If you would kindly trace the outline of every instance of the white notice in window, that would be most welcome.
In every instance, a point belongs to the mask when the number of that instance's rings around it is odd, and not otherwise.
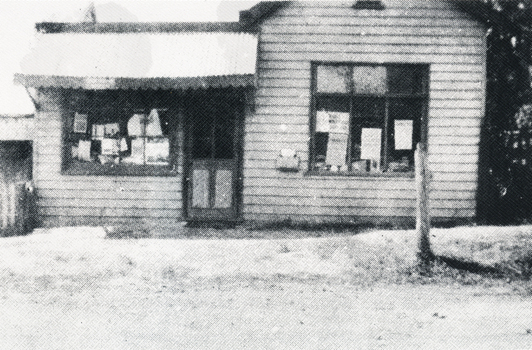
[[[329,118],[329,138],[327,147],[326,164],[340,167],[346,164],[346,158],[348,139],[349,113],[337,112],[322,112],[328,114]]]
[[[381,155],[381,138],[382,130],[379,128],[363,128],[361,135],[361,159],[369,159],[379,162]]]
[[[91,141],[89,140],[80,140],[78,144],[78,154],[77,156],[79,160],[91,162]]]
[[[119,149],[119,141],[118,139],[104,138],[101,142],[101,154],[104,155],[118,155]]]
[[[317,112],[316,121],[316,132],[329,132],[329,113],[325,111],[319,111]]]
[[[349,113],[337,112],[326,112],[329,116],[329,132],[333,133],[337,133],[348,134],[349,132],[348,128],[349,124]]]
[[[346,160],[346,156],[348,139],[348,134],[340,133],[329,133],[329,138],[327,147],[326,164],[339,167],[345,164]]]
[[[92,139],[98,140],[102,140],[104,138],[105,134],[105,125],[95,124],[93,124],[92,127]]]
[[[413,120],[395,120],[394,123],[395,150],[412,150],[413,126]]]

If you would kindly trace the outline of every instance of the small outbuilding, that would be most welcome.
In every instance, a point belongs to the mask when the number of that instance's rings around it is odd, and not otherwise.
[[[475,217],[480,133],[484,115],[486,86],[486,26],[452,0],[389,0],[385,1],[307,2],[263,2],[242,13],[238,23],[38,23],[39,43],[23,63],[23,71],[15,76],[16,82],[35,90],[36,112],[34,146],[34,179],[41,225],[106,224],[132,222],[159,226],[189,220],[318,221],[409,221],[415,216],[414,150],[417,143],[426,142],[429,152],[432,217],[443,220],[470,220]]]

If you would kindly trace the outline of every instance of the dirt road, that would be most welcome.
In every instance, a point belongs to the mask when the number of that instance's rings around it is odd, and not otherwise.
[[[532,347],[532,300],[485,290],[479,287],[387,286],[368,288],[313,282],[252,280],[244,281],[199,281],[182,283],[178,281],[156,287],[129,284],[124,279],[122,284],[103,288],[92,285],[78,290],[80,281],[59,290],[28,293],[7,291],[0,298],[0,344],[3,349],[528,349]]]
[[[408,278],[408,267],[413,263],[415,234],[407,231],[377,232],[350,236],[306,239],[220,240],[164,240],[160,239],[108,240],[102,228],[64,228],[35,232],[27,237],[13,237],[0,240],[0,349],[350,349],[532,349],[532,286],[526,281],[507,283],[503,280],[484,279],[470,274],[461,279],[457,273],[448,277],[443,270],[436,281]],[[483,262],[498,261],[529,241],[532,226],[511,228],[463,228],[433,232],[433,248],[456,254],[465,252]]]

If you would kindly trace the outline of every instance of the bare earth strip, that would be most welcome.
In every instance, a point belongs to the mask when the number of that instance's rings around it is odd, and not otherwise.
[[[370,251],[370,245],[391,239],[404,243],[410,232],[373,233],[352,237],[335,237],[293,240],[106,240],[101,229],[79,228],[43,231],[26,237],[0,239],[0,348],[5,349],[426,349],[532,349],[532,300],[529,295],[513,292],[511,282],[487,285],[391,283],[356,283],[357,265],[352,255]],[[459,239],[450,232],[449,239]]]

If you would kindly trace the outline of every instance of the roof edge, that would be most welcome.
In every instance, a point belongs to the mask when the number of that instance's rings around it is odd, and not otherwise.
[[[251,29],[255,26],[259,24],[265,19],[282,7],[284,7],[292,1],[262,1],[257,4],[248,10],[240,11],[239,16],[239,22],[243,28]]]
[[[14,78],[15,83],[26,87],[41,88],[54,88],[75,89],[98,90],[125,90],[129,89],[138,90],[158,89],[167,90],[176,90],[218,88],[237,87],[253,87],[255,84],[255,74],[209,76],[187,77],[174,78],[166,77],[153,78],[91,77],[55,76],[15,73]]]
[[[193,32],[246,32],[240,22],[95,22],[39,22],[34,26],[38,32],[50,34],[55,33],[170,33]]]

